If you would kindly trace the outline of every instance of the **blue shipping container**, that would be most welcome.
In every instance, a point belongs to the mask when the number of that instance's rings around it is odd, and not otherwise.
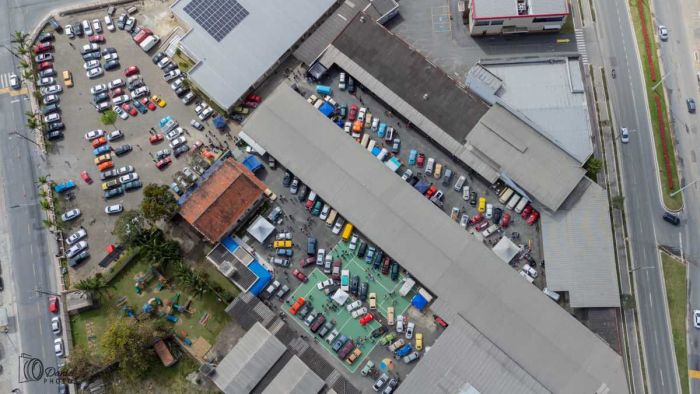
[[[318,94],[327,95],[331,95],[332,93],[332,88],[328,86],[324,85],[317,85],[316,87],[316,91]]]

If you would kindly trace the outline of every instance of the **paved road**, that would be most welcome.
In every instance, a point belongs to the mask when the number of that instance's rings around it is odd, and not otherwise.
[[[653,142],[648,119],[648,110],[645,103],[639,56],[635,50],[636,46],[628,9],[625,2],[613,1],[597,1],[596,5],[602,53],[606,67],[616,69],[617,79],[608,79],[609,91],[614,106],[613,111],[617,127],[623,126],[633,131],[631,142],[622,147],[622,173],[634,279],[641,331],[649,393],[679,393],[677,373],[663,288],[663,280],[658,267],[660,263],[657,248],[658,243],[671,244],[676,229],[659,219],[663,210],[659,199],[657,171],[652,148]]]
[[[25,122],[24,112],[30,109],[27,101],[21,97],[13,97],[7,94],[0,94],[0,123],[4,126],[0,133],[0,175],[4,186],[0,209],[8,243],[7,252],[9,261],[3,261],[5,280],[14,282],[14,295],[5,294],[5,304],[16,303],[17,317],[17,330],[20,336],[19,351],[41,359],[45,367],[57,365],[53,349],[53,337],[49,325],[50,316],[47,307],[47,296],[39,294],[33,289],[38,288],[51,292],[56,290],[53,261],[49,238],[42,224],[43,214],[38,204],[37,189],[34,182],[37,176],[46,174],[45,163],[32,143],[8,133],[15,130],[29,135],[23,126]],[[0,44],[8,46],[15,30],[30,31],[35,23],[52,8],[66,5],[75,1],[32,2],[25,0],[0,0]],[[17,60],[6,49],[0,49],[0,73],[15,71]],[[57,387],[52,383],[37,382],[22,387],[24,393],[36,393],[55,392]],[[17,386],[16,374],[10,381],[14,387],[3,387],[0,391],[7,392]],[[3,354],[2,364],[17,363],[17,359],[10,359]]]
[[[676,147],[681,163],[681,175],[687,185],[700,178],[700,171],[696,159],[696,151],[700,145],[697,115],[688,114],[685,101],[689,96],[699,100],[697,73],[700,69],[699,65],[695,63],[694,54],[698,49],[694,41],[700,36],[693,33],[700,25],[700,20],[696,17],[700,8],[699,4],[654,1],[656,23],[666,25],[670,31],[670,39],[660,45],[664,72],[670,74],[666,80],[666,84],[675,135],[678,142]],[[684,255],[689,263],[689,309],[700,309],[700,246],[697,242],[699,236],[698,221],[700,217],[700,186],[696,183],[684,190],[685,206],[683,213],[684,224],[681,228],[683,243]],[[693,327],[692,320],[688,318],[688,367],[697,378],[700,372],[700,331]],[[700,380],[691,379],[691,392],[700,393]]]

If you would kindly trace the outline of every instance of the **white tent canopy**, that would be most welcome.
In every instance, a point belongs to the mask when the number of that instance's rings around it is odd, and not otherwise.
[[[258,216],[254,222],[248,227],[247,232],[249,234],[259,242],[259,243],[264,244],[265,240],[274,232],[275,228],[271,223],[261,216]]]
[[[336,292],[332,297],[333,301],[335,301],[338,305],[343,306],[348,299],[349,298],[349,294],[348,293],[340,289],[336,291]]]
[[[520,248],[507,237],[503,237],[492,249],[495,254],[502,260],[506,263],[508,263],[520,252]]]

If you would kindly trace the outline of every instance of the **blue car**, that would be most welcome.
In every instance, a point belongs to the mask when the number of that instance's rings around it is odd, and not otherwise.
[[[73,180],[69,180],[55,185],[53,190],[57,193],[61,193],[67,191],[76,187],[76,185]]]
[[[172,118],[171,116],[167,116],[161,119],[159,124],[161,128],[165,126],[166,124],[172,120]]]
[[[137,110],[142,114],[147,112],[147,108],[141,103],[137,100],[133,100],[132,103]]]
[[[289,248],[279,248],[275,251],[278,256],[282,256],[291,257],[293,256],[293,249]]]
[[[398,350],[396,352],[396,356],[399,357],[403,357],[407,355],[412,351],[412,347],[410,344],[406,344]]]
[[[336,122],[336,123],[342,130],[344,127],[344,123],[345,123],[343,119],[341,118],[339,118]]]
[[[385,123],[381,122],[378,129],[378,136],[381,138],[383,138],[385,134],[387,126]]]
[[[107,145],[103,145],[99,147],[94,149],[93,151],[93,155],[96,156],[98,156],[107,153],[111,151],[111,148]]]
[[[413,149],[410,152],[408,162],[409,165],[415,165],[416,163],[417,154],[417,150]]]

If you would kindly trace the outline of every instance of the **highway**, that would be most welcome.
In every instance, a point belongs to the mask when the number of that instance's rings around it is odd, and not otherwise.
[[[681,230],[684,256],[689,264],[689,310],[700,309],[700,245],[696,242],[699,238],[698,220],[700,216],[700,185],[694,182],[700,179],[700,172],[696,158],[696,150],[700,145],[697,114],[689,114],[685,100],[690,97],[699,101],[697,73],[700,69],[694,59],[697,48],[694,43],[698,36],[693,33],[700,26],[700,22],[697,18],[700,5],[690,3],[654,1],[655,23],[667,26],[670,32],[669,40],[660,44],[661,58],[664,68],[664,72],[669,74],[666,80],[667,94],[676,138],[678,142],[676,147],[679,159],[682,177],[688,187],[683,191],[685,203]],[[700,330],[693,327],[692,319],[688,318],[688,368],[692,371],[700,371]],[[691,379],[691,392],[700,394],[700,380]],[[678,239],[674,244],[679,245]],[[697,376],[700,372],[692,373]]]
[[[622,156],[621,162],[630,250],[645,366],[648,393],[679,393],[679,383],[663,287],[663,280],[659,266],[658,244],[678,246],[678,229],[660,219],[664,209],[661,205],[656,164],[654,158],[653,143],[644,91],[640,59],[626,1],[596,1],[597,28],[604,64],[607,70],[616,69],[616,79],[608,78],[608,88],[613,107],[616,128],[627,127],[631,132],[631,142],[621,146]]]
[[[53,335],[50,328],[50,316],[46,294],[39,294],[35,289],[47,292],[56,292],[56,282],[51,234],[47,232],[42,223],[44,215],[38,203],[39,197],[35,182],[38,176],[47,174],[46,163],[34,144],[11,133],[16,131],[30,137],[30,133],[24,128],[25,112],[31,110],[29,103],[23,96],[14,96],[5,91],[0,92],[0,124],[4,125],[0,133],[0,173],[3,185],[0,200],[0,235],[7,244],[3,250],[2,263],[7,291],[2,295],[4,304],[17,313],[16,327],[19,337],[18,351],[39,359],[45,368],[57,366],[57,361],[53,348]],[[14,31],[21,30],[27,32],[52,8],[67,5],[72,1],[35,2],[24,0],[0,0],[0,44],[9,47]],[[6,392],[19,387],[23,393],[36,393],[57,392],[56,383],[43,381],[20,385],[17,373],[12,376],[3,376],[0,392]],[[0,75],[16,71],[17,59],[6,49],[0,48]],[[5,349],[0,359],[8,371],[16,371],[18,360],[8,356],[15,352]]]

